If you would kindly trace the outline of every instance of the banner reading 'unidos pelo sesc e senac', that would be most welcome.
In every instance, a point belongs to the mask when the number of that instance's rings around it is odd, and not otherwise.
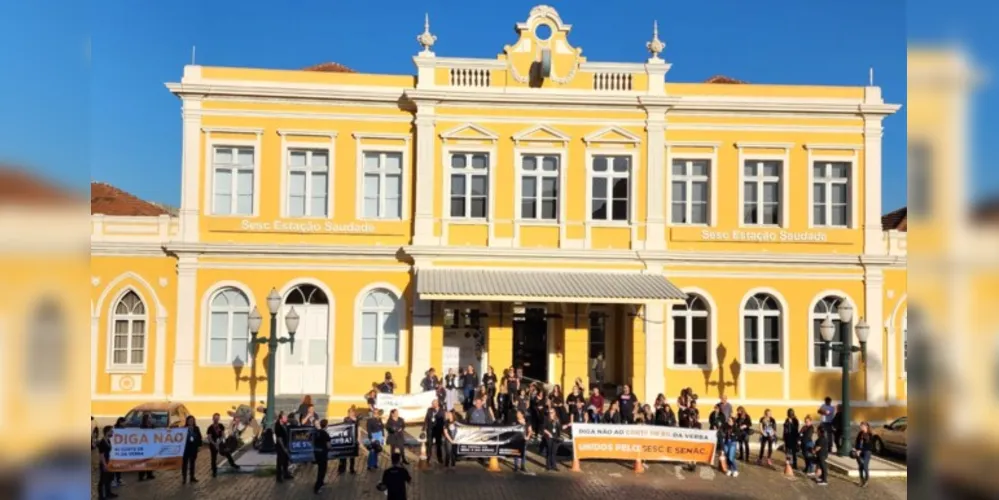
[[[704,463],[711,463],[715,454],[716,440],[716,431],[670,427],[640,425],[592,424],[572,424],[572,435],[574,456],[581,460],[593,459],[659,461],[663,462]]]

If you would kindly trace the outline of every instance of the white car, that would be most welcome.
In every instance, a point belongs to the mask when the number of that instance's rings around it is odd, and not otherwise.
[[[873,448],[874,455],[883,455],[887,452],[902,454],[906,454],[907,450],[907,417],[901,417],[881,428],[872,429],[874,435]]]

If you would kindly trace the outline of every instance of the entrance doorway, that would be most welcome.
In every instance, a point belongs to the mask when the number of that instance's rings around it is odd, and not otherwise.
[[[277,361],[278,367],[276,392],[280,394],[299,395],[328,395],[329,325],[329,303],[326,294],[315,285],[304,284],[294,287],[286,296],[278,323],[282,337],[286,336],[284,316],[293,306],[301,320],[295,336],[294,352],[285,345],[280,349]]]
[[[522,367],[524,376],[542,382],[548,382],[548,325],[545,308],[527,308],[523,317],[514,317],[513,326],[513,355],[514,367]]]
[[[460,304],[450,303],[443,307],[444,316],[443,327],[444,332],[442,358],[442,373],[438,375],[443,377],[452,369],[459,373],[470,365],[476,369],[476,373],[481,377],[485,372],[485,367],[483,361],[483,333],[482,329],[483,315],[476,304]]]

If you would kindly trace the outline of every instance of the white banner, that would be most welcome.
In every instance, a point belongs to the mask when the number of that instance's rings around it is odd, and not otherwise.
[[[111,449],[109,465],[109,470],[118,472],[125,471],[154,470],[167,470],[180,468],[188,433],[188,427],[174,428],[144,429],[129,428],[114,429],[111,441]]]
[[[437,399],[437,395],[435,391],[429,391],[413,394],[405,394],[401,395],[378,393],[376,400],[376,408],[384,411],[386,418],[392,409],[397,409],[401,418],[407,421],[422,421],[426,414],[427,409],[431,406],[433,400]]]

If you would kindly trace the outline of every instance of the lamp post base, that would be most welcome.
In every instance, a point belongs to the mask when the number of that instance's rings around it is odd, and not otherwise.
[[[265,429],[262,434],[259,448],[257,451],[260,453],[264,453],[268,454],[276,452],[276,445],[274,437],[274,433],[272,429]]]

